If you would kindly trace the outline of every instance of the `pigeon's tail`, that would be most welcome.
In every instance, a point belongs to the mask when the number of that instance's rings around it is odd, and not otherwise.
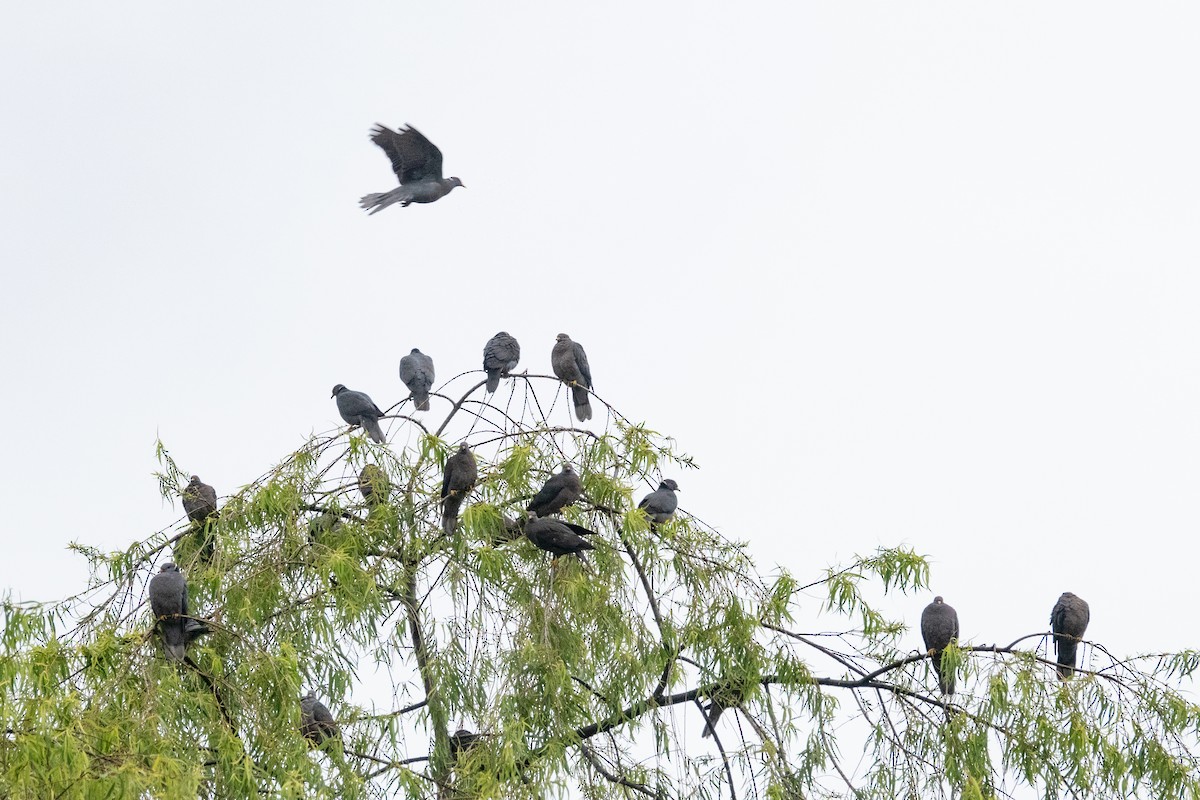
[[[486,392],[490,394],[496,392],[499,386],[501,375],[501,369],[489,369],[487,372],[487,377]]]
[[[359,201],[361,208],[369,210],[369,216],[377,213],[388,206],[397,202],[401,202],[407,199],[408,192],[402,187],[385,193],[373,193],[363,196]]]
[[[705,727],[702,733],[702,738],[707,738],[713,735],[715,726],[721,715],[724,710],[723,706],[713,701],[709,707]]]
[[[382,444],[386,443],[386,438],[377,419],[362,417],[362,426],[367,432],[371,439],[377,443]]]
[[[416,410],[422,411],[426,411],[430,410],[429,395],[427,393],[419,395],[414,394],[414,401]]]
[[[186,644],[187,640],[183,621],[171,621],[164,619],[160,624],[160,631],[167,660],[174,662],[182,662],[186,656]]]
[[[1077,658],[1077,642],[1069,640],[1065,637],[1061,637],[1056,640],[1057,650],[1057,660],[1058,664],[1057,671],[1058,677],[1062,680],[1070,680],[1073,676]]]
[[[589,396],[587,389],[576,387],[572,387],[573,401],[577,418],[580,422],[592,419],[592,410],[590,405]]]
[[[455,497],[447,497],[444,502],[442,524],[444,533],[448,536],[452,536],[456,529],[459,510],[461,505],[461,498]]]
[[[954,672],[947,673],[942,670],[942,655],[939,651],[932,656],[932,662],[938,678],[939,689],[943,695],[953,695],[955,691],[955,687],[956,677]]]

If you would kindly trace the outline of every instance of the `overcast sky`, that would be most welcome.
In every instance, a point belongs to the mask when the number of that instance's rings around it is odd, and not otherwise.
[[[1200,602],[1195,563],[1200,515],[1200,276],[1200,113],[1196,101],[1198,8],[1182,3],[653,3],[349,4],[6,3],[0,10],[0,335],[3,537],[0,583],[20,599],[56,599],[82,588],[86,564],[64,548],[72,539],[115,550],[173,524],[182,513],[158,498],[153,443],[160,436],[180,465],[228,494],[339,420],[328,390],[340,381],[388,405],[404,397],[397,362],[414,345],[435,357],[440,377],[478,367],[483,342],[501,328],[519,337],[529,370],[546,373],[555,334],[563,330],[587,347],[598,391],[628,416],[675,437],[703,468],[678,476],[684,507],[750,547],[766,573],[778,563],[804,578],[880,545],[908,544],[933,559],[933,589],[958,609],[965,639],[987,644],[1043,629],[1057,595],[1070,589],[1092,603],[1090,636],[1120,654],[1200,646],[1192,611]],[[395,186],[386,158],[366,137],[373,123],[416,125],[444,151],[446,172],[467,184],[435,204],[364,214],[356,199]],[[930,594],[889,600],[887,608],[915,623]]]

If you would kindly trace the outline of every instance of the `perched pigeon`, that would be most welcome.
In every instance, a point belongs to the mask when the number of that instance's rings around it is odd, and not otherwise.
[[[582,494],[582,482],[570,464],[564,464],[561,472],[554,475],[546,481],[543,487],[532,499],[526,509],[540,517],[544,517],[558,512],[564,507],[575,503]]]
[[[459,511],[464,500],[477,481],[478,473],[476,460],[465,441],[460,444],[457,452],[448,458],[445,465],[441,495],[443,506],[443,530],[448,535],[453,535]]]
[[[206,530],[208,520],[214,521],[218,518],[217,496],[214,488],[202,482],[198,476],[192,475],[189,482],[180,495],[186,513],[193,526],[195,538],[198,544],[197,552],[200,560],[206,563],[212,560],[215,548],[212,535]]]
[[[326,511],[308,521],[308,537],[311,544],[329,544],[329,535],[338,533],[343,527],[340,514],[331,511]]]
[[[430,410],[429,394],[434,382],[435,375],[433,359],[414,347],[410,353],[401,359],[399,367],[399,377],[412,394],[416,409],[422,411]]]
[[[365,464],[358,477],[358,488],[363,497],[369,505],[375,505],[385,501],[391,488],[390,482],[384,470],[375,464]]]
[[[186,656],[187,632],[188,601],[186,579],[175,564],[168,562],[161,567],[159,573],[150,580],[148,590],[152,612],[156,620],[168,661],[183,661]]]
[[[571,387],[575,412],[578,420],[583,421],[593,418],[588,391],[593,387],[592,378],[586,354],[582,346],[572,341],[566,333],[560,333],[552,350],[551,358],[553,372],[561,380]]]
[[[449,737],[449,741],[450,751],[452,758],[457,759],[459,755],[471,749],[480,741],[488,735],[483,733],[474,733],[464,728],[460,728],[454,734]]]
[[[371,140],[385,151],[402,186],[389,192],[368,194],[360,199],[360,206],[373,214],[398,201],[405,208],[411,203],[431,203],[448,194],[453,188],[464,186],[458,177],[442,178],[442,152],[417,130],[409,125],[397,132],[377,123],[371,134]]]
[[[710,704],[705,708],[706,716],[706,723],[701,738],[707,738],[713,735],[717,722],[724,711],[731,707],[735,708],[740,705],[742,701],[741,692],[726,685],[720,685],[714,689],[710,697]]]
[[[1060,679],[1068,680],[1073,676],[1077,657],[1077,647],[1087,628],[1090,618],[1090,610],[1086,601],[1070,592],[1064,592],[1054,606],[1050,616],[1058,665],[1057,672]]]
[[[676,493],[679,489],[678,484],[672,479],[666,479],[660,482],[658,489],[643,498],[638,507],[645,511],[651,522],[651,526],[667,522],[673,517],[678,505]]]
[[[520,346],[516,339],[506,332],[502,331],[491,338],[485,346],[483,353],[483,367],[487,375],[486,391],[493,394],[498,388],[501,377],[507,377],[511,371],[515,369],[518,364],[520,355]]]
[[[959,623],[956,611],[944,602],[942,596],[936,596],[933,602],[924,609],[921,620],[921,630],[926,649],[932,656],[932,662],[938,676],[939,687],[943,695],[953,695],[955,690],[955,675],[953,671],[944,674],[942,670],[942,652],[959,634]]]
[[[340,731],[329,710],[323,703],[316,699],[315,693],[310,690],[301,700],[301,724],[300,731],[305,738],[318,746],[324,744],[327,740],[334,739],[340,740]]]
[[[591,534],[595,533],[579,526],[572,525],[556,519],[542,518],[530,518],[524,526],[525,536],[539,548],[553,554],[554,558],[565,555],[575,555],[583,560],[582,551],[596,549],[580,533]]]
[[[331,397],[335,397],[340,415],[347,424],[363,426],[373,441],[383,444],[386,440],[378,420],[383,416],[383,412],[378,408],[368,395],[362,392],[350,390],[341,384],[336,384],[333,388]]]

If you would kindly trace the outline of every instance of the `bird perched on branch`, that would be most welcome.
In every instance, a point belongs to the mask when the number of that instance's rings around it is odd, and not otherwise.
[[[1057,673],[1060,679],[1068,680],[1073,676],[1076,664],[1078,644],[1086,631],[1090,618],[1090,610],[1086,601],[1071,592],[1064,592],[1053,607],[1050,619],[1054,636],[1054,644],[1058,662]]]
[[[959,634],[959,625],[957,613],[952,607],[946,604],[941,596],[936,596],[933,602],[924,609],[921,620],[921,629],[926,651],[932,655],[932,662],[938,677],[939,687],[943,695],[953,695],[955,690],[955,674],[953,670],[942,671],[942,652]]]
[[[482,733],[474,733],[464,728],[460,728],[453,734],[449,738],[450,751],[452,758],[456,760],[463,753],[471,749],[490,734]]]
[[[652,528],[668,521],[673,517],[678,505],[676,493],[679,489],[678,484],[672,479],[666,479],[660,482],[658,489],[644,497],[638,507],[646,513],[650,520]]]
[[[551,476],[527,506],[527,510],[539,517],[544,517],[558,512],[564,507],[575,503],[582,494],[582,485],[581,480],[570,464],[564,464],[561,472]]]
[[[710,696],[710,702],[705,709],[706,723],[701,738],[707,738],[712,736],[716,725],[723,712],[729,708],[738,708],[745,699],[741,690],[729,684],[720,684],[714,688]]]
[[[457,452],[448,458],[445,465],[441,495],[443,506],[443,530],[448,535],[452,535],[455,529],[459,511],[464,500],[477,481],[478,471],[476,460],[465,441],[460,444]]]
[[[498,388],[501,377],[507,377],[511,371],[517,367],[520,355],[520,346],[516,339],[506,332],[501,331],[491,338],[485,346],[483,353],[483,367],[487,375],[486,391],[493,394]]]
[[[148,590],[151,607],[167,659],[176,662],[183,661],[186,656],[186,645],[189,640],[187,632],[188,596],[186,579],[174,563],[169,562],[162,565],[160,572],[150,580]]]
[[[386,439],[379,424],[379,419],[383,417],[383,413],[367,394],[358,391],[350,390],[342,384],[338,384],[333,387],[331,397],[335,397],[339,413],[346,423],[363,427],[373,441],[381,444],[385,443]]]
[[[413,348],[410,353],[402,358],[399,365],[399,377],[412,394],[416,410],[425,411],[430,410],[429,394],[434,382],[435,374],[433,361],[431,357],[423,353],[417,348]]]
[[[572,341],[566,333],[559,333],[552,351],[551,357],[553,373],[571,388],[575,413],[578,420],[583,421],[591,419],[592,415],[588,392],[593,386],[590,368],[585,351],[579,343]]]
[[[338,726],[327,707],[317,699],[314,692],[310,691],[301,700],[301,724],[300,731],[304,737],[319,747],[330,739],[341,740],[340,731]]]
[[[550,553],[556,558],[566,555],[574,555],[584,561],[583,551],[594,550],[594,546],[583,537],[590,535],[596,535],[594,531],[561,520],[548,518],[536,518],[531,516],[524,525],[524,534],[534,544],[541,549]]]
[[[357,483],[360,492],[366,502],[370,505],[376,505],[386,500],[391,487],[390,481],[383,469],[374,464],[366,464],[360,472]]]
[[[210,561],[215,553],[213,539],[206,529],[208,521],[218,519],[217,495],[213,487],[202,482],[198,475],[192,475],[188,484],[181,492],[182,505],[194,529],[199,558],[206,563]]]
[[[464,186],[458,177],[442,178],[443,155],[440,150],[422,134],[410,125],[394,131],[378,123],[371,132],[371,140],[385,152],[400,183],[400,187],[387,192],[367,194],[360,199],[360,206],[373,214],[392,204],[399,202],[405,208],[411,203],[431,203],[448,194],[453,188]]]

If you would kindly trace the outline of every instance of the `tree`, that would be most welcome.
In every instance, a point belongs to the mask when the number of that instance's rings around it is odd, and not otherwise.
[[[1045,797],[1200,797],[1200,710],[1178,688],[1200,665],[1200,652],[1126,660],[1091,642],[1093,668],[1059,682],[1042,632],[1003,646],[948,647],[942,662],[959,673],[959,692],[940,698],[927,654],[903,650],[914,638],[906,624],[886,618],[864,595],[923,590],[929,575],[925,559],[904,548],[883,549],[803,582],[790,574],[759,576],[748,551],[684,512],[652,529],[636,501],[666,478],[696,466],[672,441],[608,408],[602,432],[576,427],[561,383],[549,376],[518,376],[488,403],[470,374],[453,379],[448,413],[433,430],[399,404],[388,410],[393,445],[372,445],[357,428],[319,436],[225,501],[219,517],[199,533],[185,522],[115,554],[75,545],[93,569],[86,591],[54,605],[5,603],[0,684],[0,796],[22,798],[438,797],[443,798],[1008,797],[1027,784]],[[599,533],[587,559],[549,557],[521,535],[519,523],[529,496],[566,461],[583,476],[584,497],[563,516]],[[163,659],[145,601],[147,582],[169,551],[188,577],[192,614],[203,621],[182,665]],[[439,507],[442,463],[466,439],[479,460],[479,479],[448,536]],[[300,696],[311,689],[330,707],[342,734],[315,745],[300,735]],[[836,636],[805,634],[798,598],[817,591],[842,628]],[[163,496],[176,499],[188,477],[160,444]],[[388,704],[351,701],[368,684],[390,688]],[[372,499],[364,499],[357,479],[367,463],[383,469],[370,480]],[[841,755],[862,750],[872,756],[853,770]],[[463,727],[485,734],[473,740],[453,736]],[[700,737],[708,718],[716,735]]]

